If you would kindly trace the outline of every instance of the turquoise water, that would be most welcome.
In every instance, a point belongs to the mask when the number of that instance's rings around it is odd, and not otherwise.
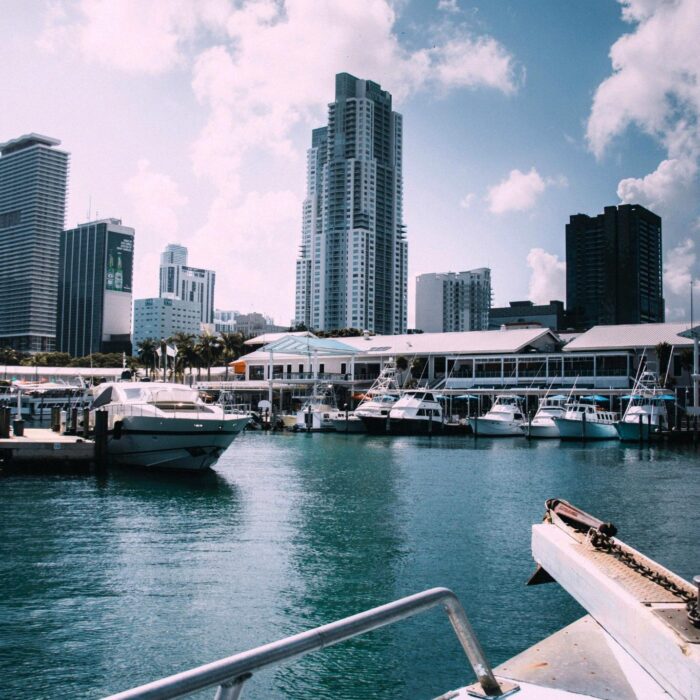
[[[555,585],[524,587],[533,568],[529,548],[530,525],[541,519],[545,497],[563,497],[617,525],[622,538],[688,578],[700,572],[697,513],[700,496],[700,459],[694,450],[622,446],[615,442],[582,445],[551,442],[457,438],[371,438],[362,436],[252,433],[238,438],[208,478],[115,471],[106,477],[0,477],[0,698],[90,698],[114,692],[285,636],[435,585],[448,586],[459,595],[492,663],[497,664],[582,614],[580,608]],[[243,697],[348,698],[430,698],[470,681],[472,675],[444,614],[437,610],[253,677]]]

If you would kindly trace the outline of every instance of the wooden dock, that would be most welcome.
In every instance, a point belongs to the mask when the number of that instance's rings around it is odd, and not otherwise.
[[[78,435],[63,435],[46,428],[25,428],[24,435],[0,439],[0,470],[23,471],[30,469],[37,471],[50,470],[69,470],[80,471],[92,469],[95,465],[96,452],[95,441]]]

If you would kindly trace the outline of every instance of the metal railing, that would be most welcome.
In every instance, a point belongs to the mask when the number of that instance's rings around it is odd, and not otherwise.
[[[215,700],[237,700],[245,683],[254,672],[277,665],[415,615],[438,605],[443,606],[481,687],[482,698],[498,698],[518,688],[513,683],[496,679],[460,602],[454,593],[446,588],[433,588],[322,626],[177,674],[110,696],[104,700],[168,700],[182,697],[218,685]]]

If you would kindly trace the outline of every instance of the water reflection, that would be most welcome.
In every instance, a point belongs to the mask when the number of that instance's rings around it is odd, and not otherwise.
[[[402,532],[402,509],[396,492],[402,477],[390,442],[377,447],[356,436],[299,436],[316,444],[297,458],[295,466],[300,494],[294,520],[295,535],[292,541],[293,552],[290,562],[296,574],[296,583],[283,593],[286,600],[287,632],[292,633],[334,620],[396,598],[396,575],[405,550]],[[331,698],[375,696],[401,688],[403,674],[394,661],[396,655],[390,652],[394,637],[393,631],[381,631],[315,654],[296,664],[285,668],[276,674],[276,684],[282,696]]]

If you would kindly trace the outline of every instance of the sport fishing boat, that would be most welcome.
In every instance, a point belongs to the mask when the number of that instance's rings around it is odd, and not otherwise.
[[[533,438],[559,438],[559,431],[554,421],[554,418],[563,416],[565,412],[564,404],[567,398],[561,394],[557,396],[543,398],[539,404],[536,414],[529,423],[522,426],[523,432]]]
[[[107,446],[109,461],[114,464],[152,468],[199,471],[212,467],[235,438],[247,426],[250,416],[241,412],[227,412],[223,406],[216,404],[207,404],[201,399],[197,390],[183,385],[155,382],[112,382],[98,385],[90,410],[90,421],[94,424],[96,411],[107,412],[108,441]]]
[[[502,394],[497,396],[494,403],[488,412],[483,416],[469,419],[470,426],[475,435],[488,436],[523,436],[523,427],[526,422],[521,397],[510,394]]]
[[[317,383],[313,386],[312,391],[301,408],[296,414],[295,431],[331,431],[335,429],[333,420],[338,410],[332,384]]]
[[[379,376],[368,390],[354,411],[349,413],[339,412],[334,419],[334,425],[337,432],[363,433],[367,430],[361,417],[377,417],[386,419],[391,409],[401,395],[397,379],[397,369],[394,361],[391,359],[386,361]]]
[[[589,439],[612,439],[617,438],[616,424],[618,419],[618,414],[604,410],[594,404],[581,402],[573,402],[566,405],[564,416],[553,418],[561,439],[572,439],[576,440]]]
[[[447,588],[429,589],[318,627],[116,694],[104,700],[134,700],[183,698],[218,685],[217,698],[238,698],[252,675],[439,606],[445,611],[476,678],[476,682],[442,694],[440,700],[500,699],[529,700],[697,700],[700,695],[700,608],[698,588],[616,538],[617,529],[560,499],[547,500],[544,522],[532,526],[531,550],[538,568],[528,584],[556,582],[587,611],[584,616],[497,667],[492,668],[457,596]],[[513,623],[502,617],[504,631]]]
[[[369,434],[409,435],[426,435],[443,433],[445,426],[442,407],[432,392],[420,389],[404,391],[402,395],[384,415],[359,415]]]
[[[665,394],[658,382],[655,374],[649,371],[644,371],[637,381],[629,398],[629,402],[621,420],[616,425],[617,433],[622,441],[648,441],[651,433],[657,431],[664,424],[668,425],[668,417],[666,407],[666,401],[675,399],[672,395]]]

